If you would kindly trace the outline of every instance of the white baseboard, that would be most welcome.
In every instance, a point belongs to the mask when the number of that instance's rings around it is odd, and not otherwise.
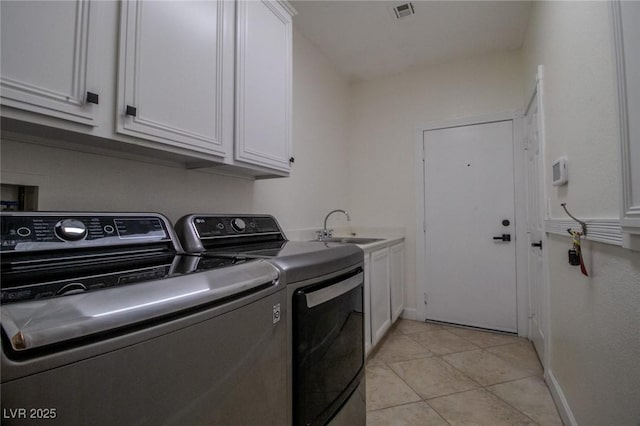
[[[548,369],[548,377],[547,384],[550,390],[552,397],[555,402],[562,420],[565,425],[577,426],[577,423],[570,408],[562,390],[552,371]]]
[[[416,309],[412,308],[404,308],[402,314],[401,313],[401,318],[411,320],[416,320],[417,316]]]

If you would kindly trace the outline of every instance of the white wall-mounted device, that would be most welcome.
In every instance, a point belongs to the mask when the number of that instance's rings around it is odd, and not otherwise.
[[[568,181],[567,158],[563,156],[554,161],[552,165],[552,186],[560,186],[566,184]]]

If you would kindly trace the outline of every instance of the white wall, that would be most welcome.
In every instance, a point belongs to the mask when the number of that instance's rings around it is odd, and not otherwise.
[[[415,281],[416,257],[416,216],[414,155],[416,126],[428,122],[514,111],[523,107],[520,53],[508,53],[481,57],[443,65],[427,67],[395,75],[355,84],[352,89],[351,132],[349,146],[349,179],[353,222],[367,226],[403,226],[406,232],[405,303],[408,309],[416,309],[416,285]]]
[[[538,63],[545,66],[544,91],[547,96],[545,110],[547,147],[546,158],[549,164],[563,154],[568,157],[569,185],[549,188],[548,194],[552,217],[566,217],[559,203],[565,202],[574,215],[595,218],[619,218],[619,202],[621,191],[619,180],[619,155],[614,70],[612,51],[612,38],[606,2],[580,2],[542,2],[533,8],[523,52],[524,87],[528,98],[533,88]]]
[[[546,164],[561,155],[567,155],[569,162],[569,184],[559,189],[546,184],[547,195],[550,199],[552,218],[566,218],[559,203],[566,202],[576,216],[586,218],[619,218],[620,172],[612,41],[607,2],[535,2],[523,50],[524,90],[529,97],[538,63],[545,66]],[[640,253],[598,243],[587,243],[585,250],[591,279],[581,276],[578,268],[567,265],[567,251],[572,244],[568,237],[552,235],[549,239],[551,358],[549,367],[568,403],[570,411],[579,425],[637,425],[640,420],[640,260]]]
[[[324,217],[329,211],[338,208],[349,209],[348,164],[348,151],[347,147],[349,91],[347,80],[337,71],[309,40],[294,29],[293,64],[294,79],[293,83],[294,167],[289,179],[264,180],[256,182],[253,200],[256,208],[267,207],[280,221],[286,229],[322,228]],[[338,226],[340,221],[336,218],[331,221]]]
[[[285,228],[320,227],[326,210],[335,206],[346,207],[348,189],[345,183],[347,176],[347,120],[348,84],[318,50],[298,32],[294,30],[293,47],[293,136],[296,161],[290,178],[254,182],[247,179],[229,177],[171,167],[11,141],[2,139],[1,179],[3,183],[31,185],[39,186],[39,209],[44,210],[149,211],[164,212],[172,221],[189,212],[254,212],[274,214]]]
[[[140,211],[155,211],[163,213],[173,220],[190,211],[208,212],[225,212],[235,209],[253,211],[252,195],[254,190],[253,181],[219,176],[199,172],[85,153],[76,152],[37,145],[14,142],[4,139],[2,143],[2,183],[34,185],[39,187],[39,210]]]

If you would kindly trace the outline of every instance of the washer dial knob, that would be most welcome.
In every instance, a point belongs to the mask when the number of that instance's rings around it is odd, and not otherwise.
[[[58,222],[54,227],[54,231],[57,236],[64,241],[76,241],[81,240],[86,237],[87,233],[87,229],[85,225],[82,221],[75,219],[65,219]]]
[[[244,220],[240,218],[236,218],[232,219],[231,224],[232,228],[237,232],[244,232],[246,228],[246,224]]]

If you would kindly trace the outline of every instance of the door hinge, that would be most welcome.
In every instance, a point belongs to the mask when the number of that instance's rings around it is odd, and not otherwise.
[[[523,142],[523,146],[524,150],[528,150],[529,144],[529,138],[525,137]]]
[[[424,304],[427,305],[428,299],[427,293],[426,292],[423,294],[424,298]]]

